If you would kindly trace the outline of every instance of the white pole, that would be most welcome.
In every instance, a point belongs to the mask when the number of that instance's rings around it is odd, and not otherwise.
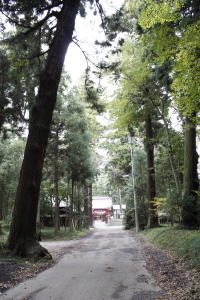
[[[137,234],[139,231],[139,227],[138,210],[137,201],[135,185],[135,169],[134,152],[133,141],[132,137],[129,137],[129,141],[131,152],[131,172],[132,182],[133,190],[134,204],[135,220],[135,228]]]

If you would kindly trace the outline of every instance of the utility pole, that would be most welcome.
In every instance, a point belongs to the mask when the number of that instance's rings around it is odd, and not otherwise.
[[[131,154],[131,172],[132,182],[133,190],[134,204],[135,220],[135,228],[137,234],[139,231],[139,227],[138,210],[137,199],[136,195],[135,180],[135,167],[134,154],[133,139],[134,138],[130,137],[128,139],[129,146],[130,144]]]

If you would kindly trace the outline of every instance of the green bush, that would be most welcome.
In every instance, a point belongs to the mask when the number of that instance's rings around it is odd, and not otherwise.
[[[127,209],[125,215],[125,229],[127,230],[135,227],[135,213],[134,208],[130,208],[132,209]],[[147,214],[144,214],[140,208],[139,210],[139,226],[140,230],[144,230],[145,226],[146,228],[147,222]]]
[[[131,209],[127,209],[125,215],[125,229],[127,230],[132,228],[135,227],[135,221],[134,210],[133,208]]]

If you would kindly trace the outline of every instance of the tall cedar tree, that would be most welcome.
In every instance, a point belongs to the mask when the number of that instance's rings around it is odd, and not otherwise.
[[[196,133],[197,115],[199,111],[199,81],[198,83],[199,71],[198,67],[199,59],[199,19],[200,13],[199,0],[189,0],[185,1],[177,1],[172,4],[171,1],[159,1],[159,3],[150,0],[147,5],[140,8],[140,24],[145,31],[144,36],[150,34],[149,39],[149,44],[151,45],[156,57],[163,61],[167,61],[171,63],[174,74],[173,77],[172,89],[175,95],[175,99],[182,112],[185,116],[185,124],[184,128],[185,132],[184,161],[184,167],[182,218],[184,226],[190,228],[199,228],[198,193],[198,186],[199,186],[197,169],[198,163],[198,157],[196,149]]]
[[[158,221],[157,208],[154,199],[156,196],[155,174],[154,159],[154,144],[153,140],[154,136],[153,133],[153,129],[151,117],[148,113],[145,119],[145,123],[146,139],[146,143],[147,163],[147,194],[149,206],[148,222],[147,227],[150,228],[158,226]]]
[[[30,256],[35,258],[49,255],[46,249],[42,248],[37,240],[36,231],[36,219],[42,172],[43,165],[47,144],[53,112],[56,101],[58,87],[66,52],[71,41],[75,23],[75,19],[80,5],[80,0],[63,0],[60,12],[56,12],[56,17],[57,21],[56,28],[49,50],[45,67],[40,76],[39,89],[35,104],[32,109],[30,119],[29,132],[22,165],[19,182],[17,190],[12,221],[11,228],[8,240],[8,247],[14,254],[26,257]]]
[[[199,228],[200,223],[199,219],[198,202],[198,196],[197,192],[199,187],[198,171],[198,156],[196,142],[197,131],[196,128],[196,122],[193,121],[199,111],[199,97],[197,100],[197,111],[192,109],[189,116],[186,116],[185,121],[185,134],[184,157],[184,170],[183,193],[183,199],[182,212],[183,226],[191,228]],[[200,14],[200,10],[199,1],[196,0],[192,1],[191,0],[186,2],[184,9],[184,13],[185,19],[189,19],[187,24],[198,22]],[[195,51],[195,59],[197,60],[199,56],[197,53],[199,49],[194,47],[193,51]],[[187,11],[191,11],[190,15]]]

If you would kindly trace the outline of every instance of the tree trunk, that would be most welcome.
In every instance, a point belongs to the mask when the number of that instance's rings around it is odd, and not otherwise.
[[[70,231],[73,231],[75,229],[74,226],[74,181],[72,178],[71,185],[71,197],[70,201],[71,199],[70,206]]]
[[[66,209],[65,224],[65,229],[66,231],[66,227],[69,226],[69,222],[70,214],[68,209],[70,209],[70,180],[68,177],[67,183],[66,198],[67,198],[66,205]]]
[[[39,197],[38,206],[37,212],[36,223],[36,230],[37,240],[40,241],[41,241],[41,227],[40,212],[40,206],[41,200]]]
[[[54,222],[55,234],[57,234],[60,229],[60,225],[59,208],[59,203],[60,205],[59,196],[59,184],[58,167],[58,132],[58,128],[56,128],[56,135],[55,140],[56,138],[55,145],[55,153],[54,170],[54,183],[55,201],[54,218]]]
[[[46,150],[54,106],[56,102],[57,92],[61,74],[66,52],[71,41],[75,23],[75,19],[79,6],[80,0],[64,0],[62,9],[58,17],[57,28],[52,42],[50,48],[45,68],[40,77],[39,90],[35,105],[33,107],[31,113],[29,129],[29,133],[25,150],[16,196],[12,222],[8,242],[8,247],[15,255],[19,255],[25,257],[31,256],[37,258],[43,256],[50,256],[46,250],[40,246],[36,236],[36,219],[43,164]]]
[[[93,227],[93,222],[92,207],[92,183],[90,183],[88,187],[89,189],[89,223],[90,227]]]
[[[80,184],[78,184],[77,187],[77,217],[78,215],[77,222],[77,229],[80,230],[82,229],[82,219],[81,206],[80,191]]]
[[[153,133],[151,117],[148,114],[145,121],[146,137],[146,143],[147,163],[147,194],[149,206],[149,211],[148,222],[147,227],[150,228],[158,226],[158,223],[157,208],[154,202],[154,199],[156,195],[155,177],[154,158],[154,150]]]
[[[182,214],[183,226],[190,228],[199,228],[198,219],[197,199],[198,183],[198,175],[197,171],[198,159],[198,155],[196,151],[196,127],[194,123],[186,116],[185,129],[185,134],[184,157],[184,171],[183,194],[183,199]]]
[[[139,231],[139,220],[138,209],[138,205],[136,189],[136,174],[135,161],[134,148],[133,143],[133,139],[130,135],[130,141],[131,159],[131,175],[132,179],[133,195],[134,207],[135,225],[135,230],[137,234]]]
[[[89,229],[90,223],[89,205],[89,191],[88,184],[85,184],[84,187],[84,228]]]

